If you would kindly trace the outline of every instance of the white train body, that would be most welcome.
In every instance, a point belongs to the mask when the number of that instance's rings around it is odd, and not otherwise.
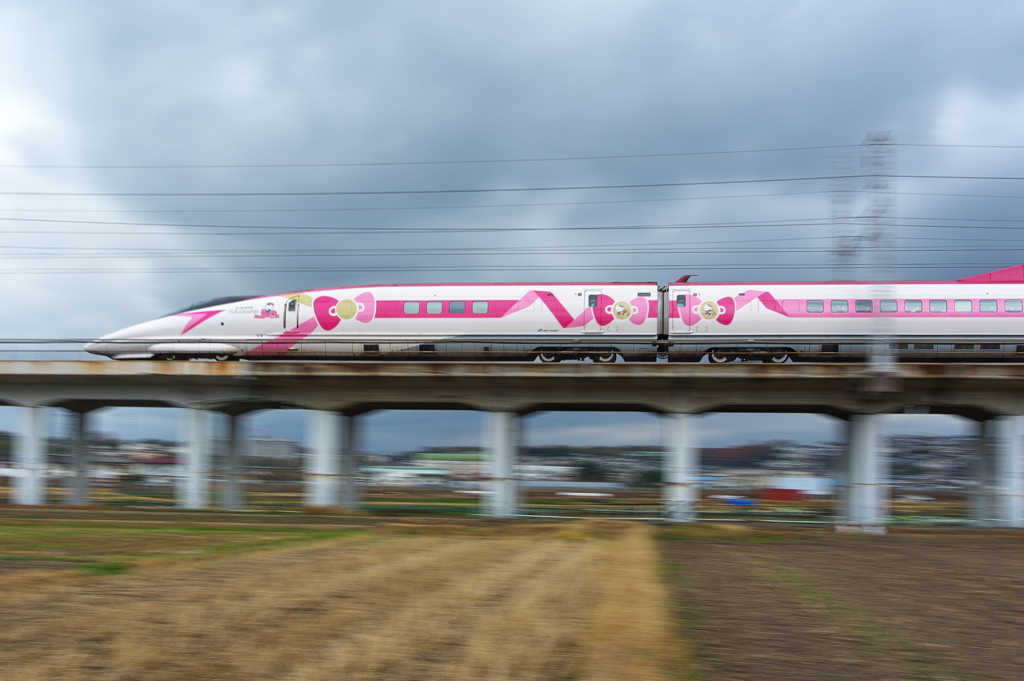
[[[86,350],[118,359],[206,357],[264,359],[297,358],[411,358],[501,359],[593,357],[602,361],[615,361],[615,354],[653,355],[658,331],[658,286],[654,283],[506,284],[399,285],[338,288],[220,302],[191,309],[124,329],[88,345]]]
[[[607,362],[621,355],[627,360],[652,361],[660,354],[672,361],[696,361],[707,355],[712,362],[740,359],[829,361],[862,359],[883,343],[900,359],[990,361],[1024,359],[1024,265],[951,282],[833,283],[696,283],[682,280],[661,288],[655,283],[466,284],[347,287],[252,298],[212,301],[113,333],[85,347],[88,351],[114,358],[378,359],[557,360],[586,358]]]

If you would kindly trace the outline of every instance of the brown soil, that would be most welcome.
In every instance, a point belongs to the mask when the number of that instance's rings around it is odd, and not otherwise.
[[[735,681],[773,679],[802,680],[961,679],[1002,681],[1024,678],[1024,534],[987,532],[899,532],[885,537],[843,537],[820,533],[799,533],[786,537],[746,535],[731,541],[710,537],[665,542],[679,607],[702,681]]]

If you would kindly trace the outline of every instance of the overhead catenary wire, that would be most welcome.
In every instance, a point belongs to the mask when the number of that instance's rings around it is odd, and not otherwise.
[[[152,164],[0,164],[2,169],[55,169],[100,170],[236,169],[274,169],[386,167],[440,165],[506,164],[666,158],[681,157],[754,154],[834,150],[860,148],[862,144],[839,144],[784,147],[638,153],[509,158],[409,160],[389,161],[359,161],[266,163]],[[894,143],[890,146],[910,148],[984,149],[1017,150],[1024,149],[1024,145],[980,145],[928,143]]]
[[[418,189],[374,190],[340,190],[212,192],[161,191],[139,192],[81,192],[59,191],[0,191],[0,196],[51,197],[164,198],[241,197],[306,197],[329,196],[382,196],[507,193],[582,191],[625,189],[648,189],[677,187],[784,183],[816,181],[830,181],[838,179],[869,179],[869,175],[858,174],[841,176],[829,175],[768,178],[753,178],[675,182],[515,187]],[[915,175],[910,173],[887,176],[893,179],[970,180],[990,181],[1024,181],[1024,176]]]
[[[643,279],[665,279],[658,273],[669,273],[670,277],[684,273],[694,274],[697,266],[684,263],[652,264],[646,262],[642,264],[575,265],[553,264],[508,265],[486,265],[402,266],[399,270],[378,266],[348,266],[343,269],[347,273],[372,273],[378,276],[388,272],[472,272],[483,273],[532,271],[553,272],[566,272],[589,271],[593,272],[644,271]],[[209,273],[228,274],[253,273],[339,273],[339,267],[293,266],[228,267],[212,267],[207,265],[190,267],[98,268],[42,268],[0,269],[0,275],[32,274],[37,275],[91,275],[103,273],[110,274],[186,274]],[[699,264],[699,272],[734,271],[748,272],[752,270],[771,272],[810,271],[829,271],[831,264],[743,265],[730,264],[719,265],[703,262]],[[1000,264],[955,261],[941,264],[947,268],[1002,268],[1021,263],[1013,261],[1004,261]],[[911,270],[936,268],[935,262],[923,263],[902,263],[899,267]],[[854,264],[857,270],[870,271],[870,264]]]

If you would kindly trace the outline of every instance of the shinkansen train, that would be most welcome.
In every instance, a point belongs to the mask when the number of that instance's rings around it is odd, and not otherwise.
[[[117,331],[86,345],[86,351],[116,359],[236,359],[371,360],[398,359],[553,362],[588,358],[595,362],[654,361],[660,356],[676,362],[756,360],[774,363],[790,361],[859,361],[884,344],[894,356],[906,361],[1009,361],[1024,359],[1024,264],[955,281],[704,283],[687,276],[665,286],[650,282],[380,285],[303,291],[276,295],[218,298]]]

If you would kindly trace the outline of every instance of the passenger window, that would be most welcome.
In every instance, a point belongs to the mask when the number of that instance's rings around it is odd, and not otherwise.
[[[297,303],[296,299],[292,299],[288,301],[287,311],[292,312],[296,311]]]
[[[961,313],[969,313],[973,311],[973,306],[971,300],[954,300],[954,312]]]
[[[592,308],[597,307],[598,303],[598,295],[594,294],[588,295],[588,307]]]
[[[420,302],[404,302],[403,310],[405,314],[410,315],[419,314],[420,308]]]
[[[947,300],[929,300],[929,312],[934,313],[943,313],[947,312]]]
[[[685,307],[687,303],[686,302],[686,294],[681,294],[677,296],[676,303],[678,307]],[[596,296],[591,296],[591,300],[595,301],[590,304],[591,307],[596,306]]]
[[[993,313],[998,312],[998,304],[996,300],[979,300],[979,312],[986,313]]]
[[[475,314],[484,314],[488,312],[488,301],[473,301],[472,304],[472,312]]]
[[[465,301],[450,301],[449,304],[449,313],[456,314],[461,314],[465,313],[466,309],[466,305]]]
[[[898,312],[898,302],[895,300],[881,300],[879,306],[880,312],[885,313],[894,313]]]
[[[1024,312],[1024,301],[1017,299],[1009,299],[1004,301],[1004,311],[1010,313],[1017,313]]]
[[[873,310],[873,301],[869,300],[856,300],[855,303],[855,311],[858,313],[871,313]]]
[[[907,313],[919,313],[923,312],[923,304],[921,300],[905,300],[904,303],[904,311]]]
[[[427,314],[441,314],[443,311],[443,302],[439,301],[430,301],[426,303],[426,310]]]
[[[831,303],[830,309],[832,313],[847,313],[849,310],[848,301],[844,300],[832,300]]]
[[[806,311],[809,313],[822,313],[824,310],[824,304],[822,300],[808,300],[806,303]]]

